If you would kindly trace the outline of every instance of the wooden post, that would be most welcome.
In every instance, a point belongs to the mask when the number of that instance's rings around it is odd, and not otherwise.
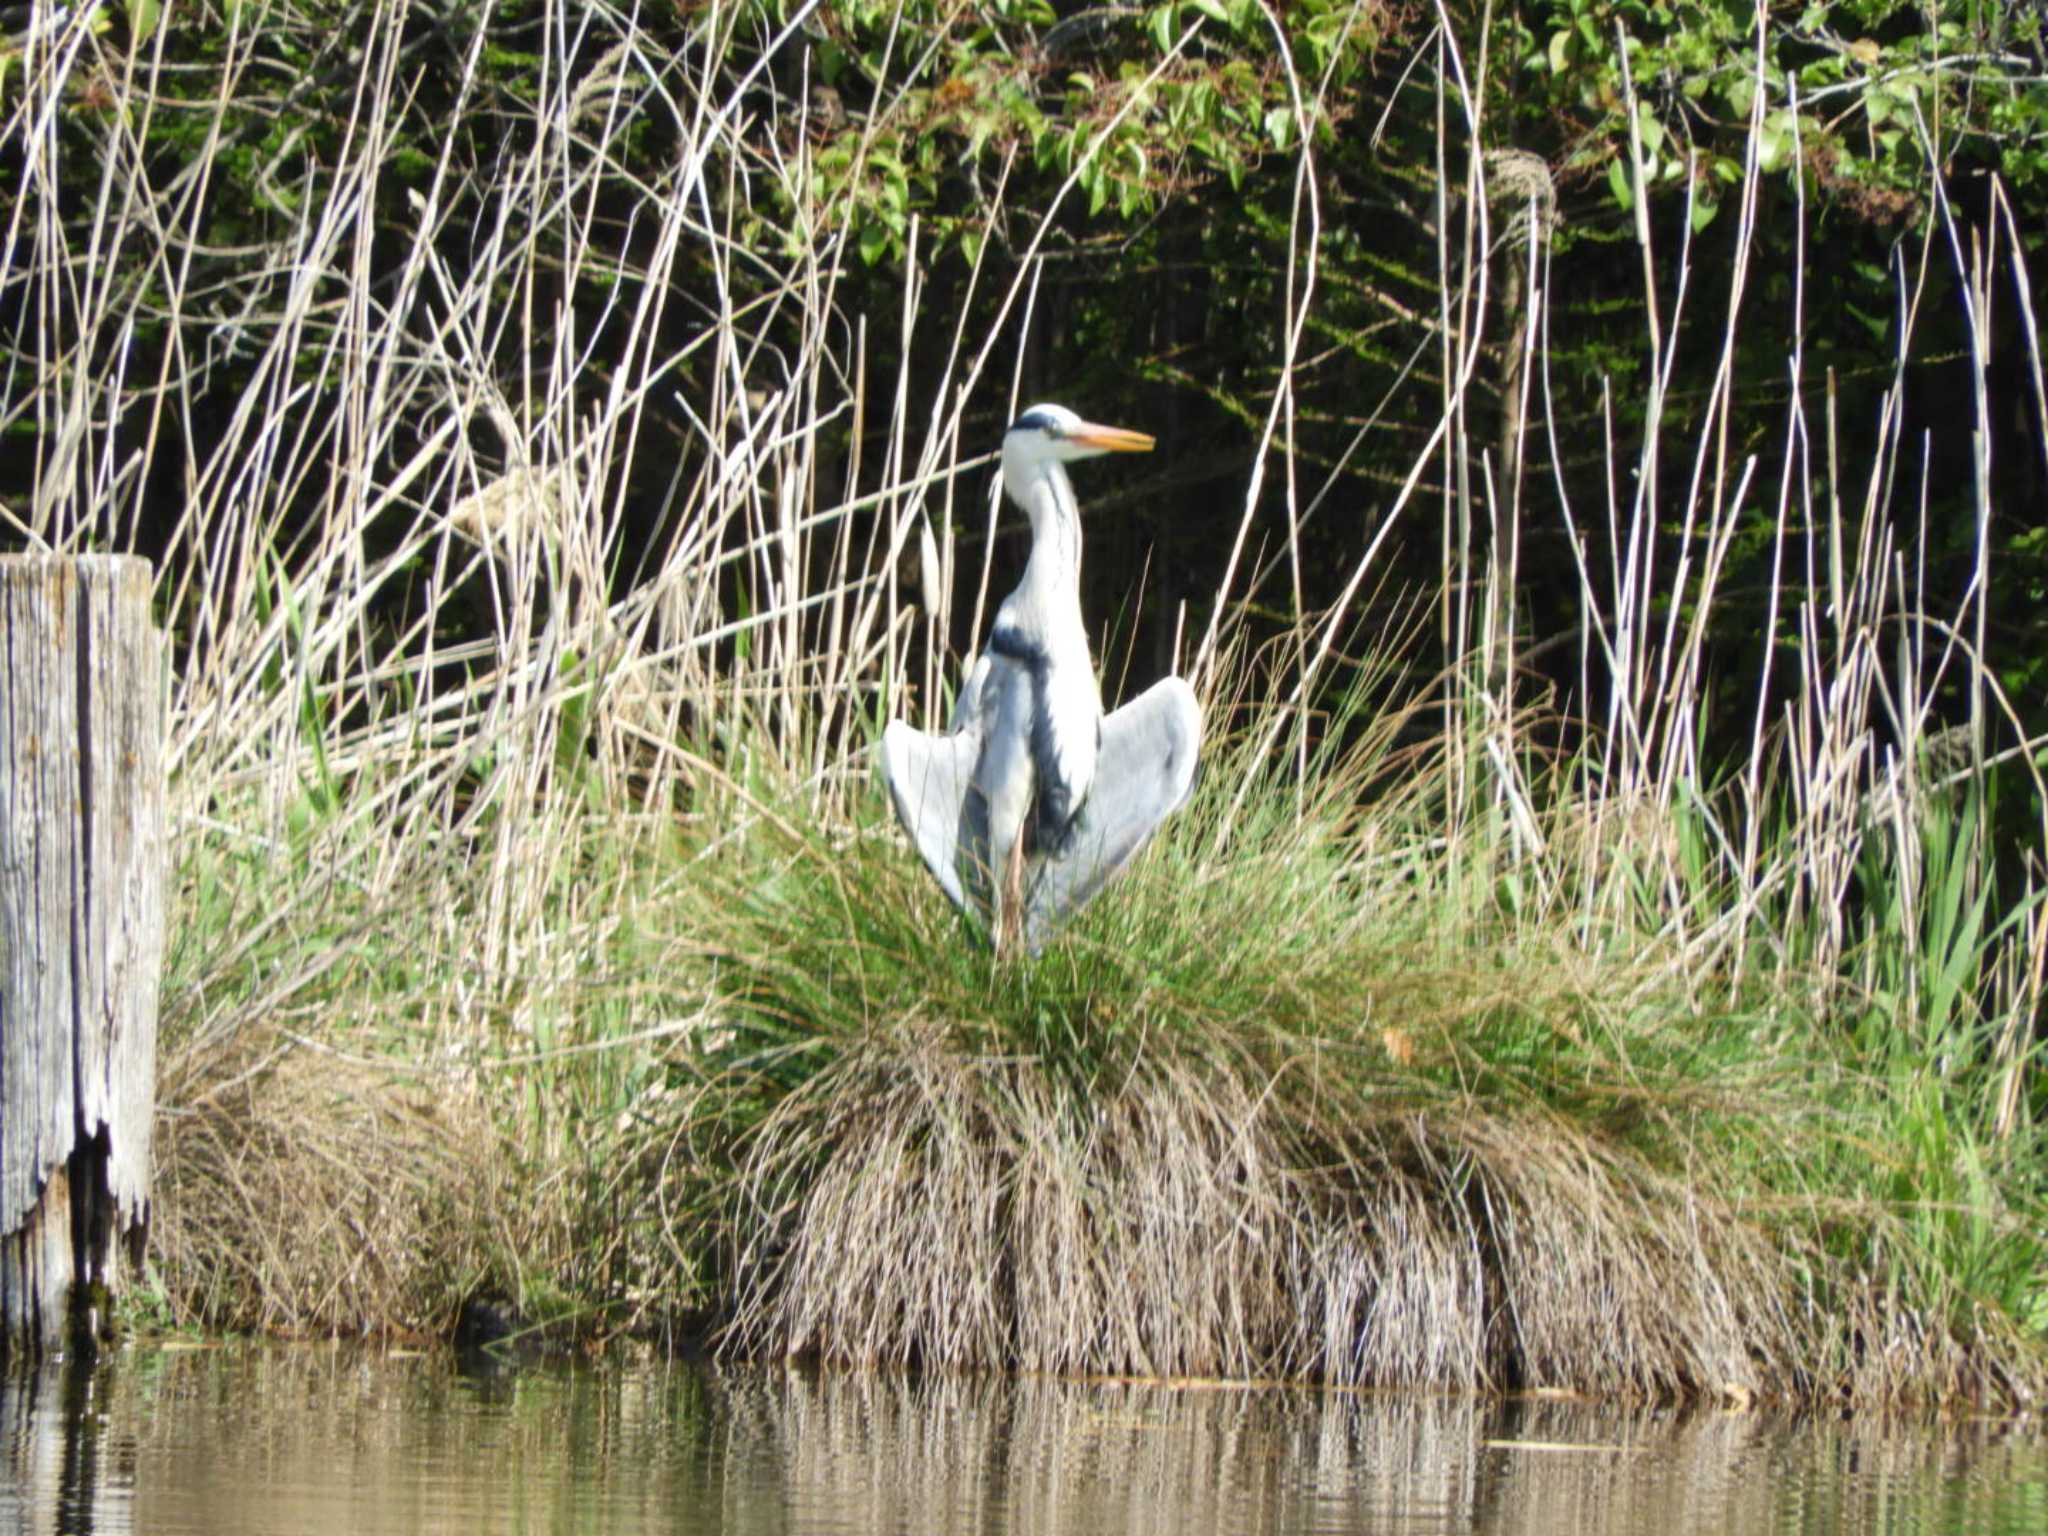
[[[20,1347],[32,1356],[62,1348],[68,1331],[86,1344],[105,1326],[102,1305],[121,1285],[120,1247],[138,1261],[149,1214],[158,988],[164,936],[162,719],[165,690],[162,639],[151,623],[152,569],[134,556],[0,556],[0,1358]]]

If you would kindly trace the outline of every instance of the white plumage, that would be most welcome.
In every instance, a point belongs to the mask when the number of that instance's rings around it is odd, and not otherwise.
[[[1105,719],[1079,604],[1080,531],[1078,510],[1064,463],[1112,451],[1149,451],[1150,436],[1088,423],[1061,406],[1029,408],[1006,433],[1003,455],[1004,486],[1031,518],[1034,545],[1023,579],[999,608],[987,645],[970,667],[947,735],[936,737],[894,720],[883,735],[882,766],[899,817],[934,876],[956,904],[987,919],[999,954],[1022,942],[1035,953],[1056,924],[1088,899],[1121,868],[1192,789],[1201,734],[1200,710],[1186,682],[1170,677]]]

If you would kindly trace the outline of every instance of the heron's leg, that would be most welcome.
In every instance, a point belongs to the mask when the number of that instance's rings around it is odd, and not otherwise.
[[[1024,910],[1025,832],[1021,824],[1011,846],[1006,852],[1001,891],[997,938],[997,951],[999,956],[1012,952],[1022,941]]]

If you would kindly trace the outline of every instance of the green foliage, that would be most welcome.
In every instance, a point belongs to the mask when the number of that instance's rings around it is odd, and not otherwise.
[[[1648,185],[1695,183],[1709,200],[1740,177],[1751,121],[1760,123],[1755,149],[1761,169],[1775,176],[1797,171],[1824,194],[1879,222],[1894,223],[1919,210],[1929,159],[1952,171],[1958,160],[1995,165],[2013,184],[2032,184],[2048,161],[2048,84],[2024,53],[2000,49],[2039,19],[2004,20],[1973,0],[1949,0],[1933,8],[1909,0],[1839,0],[1803,5],[1790,21],[1737,0],[1551,0],[1547,32],[1534,36],[1524,64],[1545,105],[1571,110],[1585,129],[1570,155],[1581,163],[1607,163],[1616,201],[1629,206],[1628,142],[1632,129],[1641,146],[1643,178]]]
[[[864,262],[892,264],[903,259],[913,217],[939,245],[976,260],[992,219],[1003,229],[992,188],[1007,181],[1006,205],[1036,212],[1052,189],[1072,179],[1084,212],[1074,233],[1085,241],[1103,225],[1131,227],[1219,182],[1235,194],[1267,156],[1293,152],[1304,130],[1290,72],[1308,100],[1322,84],[1340,88],[1359,72],[1381,40],[1382,12],[1340,0],[1287,7],[1283,37],[1252,0],[1182,0],[1137,11],[1091,10],[1059,23],[1042,0],[1009,0],[967,11],[928,2],[906,7],[855,4],[820,13],[823,35],[809,53],[827,105],[804,120],[818,144],[809,157],[800,228],[845,224]],[[1336,119],[1326,111],[1309,125],[1319,142],[1333,143]],[[1031,237],[1027,227],[1011,237],[1019,246]]]

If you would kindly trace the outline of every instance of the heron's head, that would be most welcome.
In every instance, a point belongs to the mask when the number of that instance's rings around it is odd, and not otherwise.
[[[1069,409],[1052,403],[1030,406],[1009,428],[1004,439],[1003,460],[1006,477],[1012,480],[1046,462],[1069,462],[1111,452],[1146,452],[1154,448],[1154,438],[1143,433],[1088,422]]]

